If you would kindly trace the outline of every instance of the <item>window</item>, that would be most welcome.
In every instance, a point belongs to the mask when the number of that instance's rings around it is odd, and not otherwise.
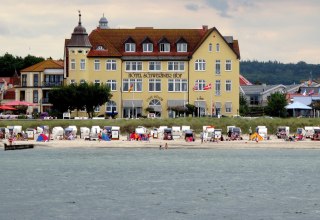
[[[195,70],[198,71],[205,71],[206,67],[206,63],[205,60],[201,59],[199,59],[195,61]]]
[[[187,84],[188,84],[186,79],[169,79],[168,82],[168,91],[174,92],[178,92],[187,91]]]
[[[204,91],[204,87],[206,86],[205,82],[206,84],[205,80],[196,80],[195,82],[195,86],[196,85],[194,90],[197,91]]]
[[[142,79],[123,79],[123,91],[125,92],[129,92],[129,90],[132,91],[136,91],[141,92],[142,90]]]
[[[226,66],[225,67],[226,71],[231,71],[232,69],[232,61],[230,60],[226,60]]]
[[[231,80],[226,80],[226,91],[229,92],[230,92],[232,87]]]
[[[209,43],[208,50],[210,52],[212,52],[212,43]]]
[[[100,106],[96,106],[94,110],[94,112],[100,112]]]
[[[75,84],[76,83],[74,79],[71,79],[70,82],[70,84]]]
[[[125,46],[125,52],[135,52],[136,51],[136,47],[135,43],[126,43]]]
[[[100,84],[100,80],[95,80],[94,85],[99,86]]]
[[[27,86],[27,75],[25,74],[21,74],[22,80],[21,78],[22,82],[22,86],[25,86],[23,87]]]
[[[107,60],[106,63],[106,70],[109,71],[115,71],[117,69],[116,60]]]
[[[159,61],[150,61],[149,64],[149,71],[160,71],[161,69],[161,62]]]
[[[83,79],[81,79],[80,82],[80,84],[86,83],[87,82]]]
[[[221,64],[220,60],[216,60],[215,65],[215,74],[217,74],[217,75],[221,73]]]
[[[216,45],[216,52],[220,52],[220,44],[218,42]]]
[[[111,100],[112,101],[107,102],[106,105],[106,112],[110,112],[109,113],[113,112],[117,112],[117,109],[116,102],[115,102]]]
[[[34,87],[38,87],[39,85],[39,75],[38,74],[34,74],[33,77],[33,85]]]
[[[151,43],[143,43],[143,52],[153,52],[153,44]]]
[[[260,104],[259,100],[259,96],[257,95],[254,95],[250,96],[250,105],[259,105]]]
[[[70,70],[75,70],[76,68],[76,63],[75,59],[71,59],[70,66]]]
[[[56,86],[61,86],[63,81],[63,75],[53,75],[49,74],[51,75],[44,75],[44,81],[43,86],[51,87]]]
[[[170,52],[170,44],[168,43],[160,43],[159,48],[161,53],[162,52]]]
[[[38,103],[38,92],[39,91],[35,90],[33,92],[33,103]]]
[[[96,71],[100,71],[100,60],[94,60],[94,70]]]
[[[116,80],[107,80],[106,84],[108,85],[106,86],[109,86],[111,91],[116,91]]]
[[[215,83],[215,95],[219,96],[220,94],[221,96],[221,84],[220,80],[216,80]]]
[[[81,59],[80,62],[80,70],[85,70],[86,66],[85,59]]]
[[[102,45],[98,45],[100,46],[97,46],[96,50],[105,50],[105,49]]]
[[[177,52],[187,52],[187,43],[178,43],[177,46]]]
[[[137,72],[142,71],[142,62],[140,61],[128,61],[124,64],[126,64],[126,71],[129,72]]]
[[[184,61],[169,61],[168,64],[168,70],[171,71],[184,71]]]
[[[226,102],[225,105],[225,109],[226,113],[231,113],[232,111],[232,103],[230,102]]]
[[[161,90],[161,79],[149,79],[149,92],[160,92]]]

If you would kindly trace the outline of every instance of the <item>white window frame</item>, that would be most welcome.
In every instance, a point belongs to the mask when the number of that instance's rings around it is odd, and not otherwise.
[[[208,51],[211,52],[212,52],[212,47],[213,49],[212,44],[213,43],[209,43],[208,47]]]
[[[168,71],[176,71],[183,72],[185,69],[185,62],[183,61],[168,61]]]
[[[162,52],[170,52],[170,43],[160,43],[159,46],[159,51]]]
[[[149,71],[161,71],[161,61],[149,61]]]
[[[117,105],[115,101],[111,100],[110,101],[106,103],[106,112],[110,112],[109,113],[113,112],[117,112]]]
[[[232,71],[232,60],[226,60],[225,65],[225,71],[230,71],[228,72]]]
[[[73,79],[71,79],[70,82],[70,84],[75,84],[77,82]]]
[[[110,87],[110,91],[117,91],[116,86],[117,88],[117,84],[116,80],[107,80],[106,84],[108,84],[106,85]]]
[[[215,94],[216,96],[220,96],[221,94],[221,80],[216,80],[215,83]]]
[[[215,63],[215,73],[216,75],[220,75],[221,73],[221,61],[220,60],[216,60]]]
[[[95,107],[94,112],[100,112],[100,106],[99,105]]]
[[[144,91],[142,89],[142,79],[140,78],[136,79],[123,79],[123,85],[122,89],[123,87],[123,92],[129,92],[129,90],[132,84],[133,86],[133,88],[131,92],[140,92]]]
[[[117,69],[117,64],[116,60],[112,59],[110,59],[106,61],[106,70],[109,71],[116,71]]]
[[[141,72],[143,68],[142,64],[143,65],[144,64],[140,61],[127,61],[126,60],[125,65],[126,72]]]
[[[75,70],[76,68],[76,63],[75,59],[71,59],[70,64],[70,70]]]
[[[168,79],[168,92],[187,92],[188,90],[188,80],[186,79]],[[170,87],[172,87],[172,90],[170,90]]]
[[[204,80],[196,80],[195,83],[196,87],[195,91],[205,91],[204,87],[206,86],[206,81]]]
[[[195,62],[195,71],[205,71],[206,69],[206,61],[203,59],[197,59]]]
[[[187,43],[177,43],[177,52],[187,52]]]
[[[82,84],[86,82],[84,79],[81,79],[80,82],[80,84]]]
[[[161,79],[149,79],[148,87],[148,91],[151,92],[161,92]]]
[[[153,43],[143,43],[143,52],[153,52]]]
[[[232,111],[232,102],[226,102],[225,105],[225,112],[227,113],[231,113]],[[227,108],[226,104],[229,103],[230,103],[231,107],[229,108]]]
[[[230,80],[226,80],[226,89],[225,87],[226,91],[227,92],[231,92],[232,90],[232,81]]]
[[[100,85],[100,80],[95,80],[94,83],[94,85]]]
[[[125,43],[125,52],[135,52],[136,50],[136,44],[134,43]]]
[[[85,70],[86,68],[86,60],[85,59],[81,59],[80,62],[80,70]]]
[[[220,44],[218,42],[216,45],[216,52],[220,52]]]
[[[96,59],[94,61],[94,70],[96,71],[100,71],[101,67],[100,69],[100,60]]]

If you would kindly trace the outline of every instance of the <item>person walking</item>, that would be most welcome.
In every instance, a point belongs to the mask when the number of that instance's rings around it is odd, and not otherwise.
[[[250,125],[249,130],[249,140],[251,140],[252,130]]]
[[[204,136],[203,132],[200,133],[201,145],[203,142]]]

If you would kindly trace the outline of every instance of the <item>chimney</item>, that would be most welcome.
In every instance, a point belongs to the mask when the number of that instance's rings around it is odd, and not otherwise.
[[[203,31],[207,31],[208,29],[208,25],[202,25],[202,27]]]

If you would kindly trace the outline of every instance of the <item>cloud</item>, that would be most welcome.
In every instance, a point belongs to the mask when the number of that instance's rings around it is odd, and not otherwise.
[[[185,7],[189,10],[194,11],[198,11],[199,10],[199,6],[195,4],[187,4]]]
[[[228,15],[229,6],[228,1],[224,0],[206,0],[205,2],[207,6],[211,7],[215,9],[220,12],[220,16],[225,17],[230,17],[232,16]]]

